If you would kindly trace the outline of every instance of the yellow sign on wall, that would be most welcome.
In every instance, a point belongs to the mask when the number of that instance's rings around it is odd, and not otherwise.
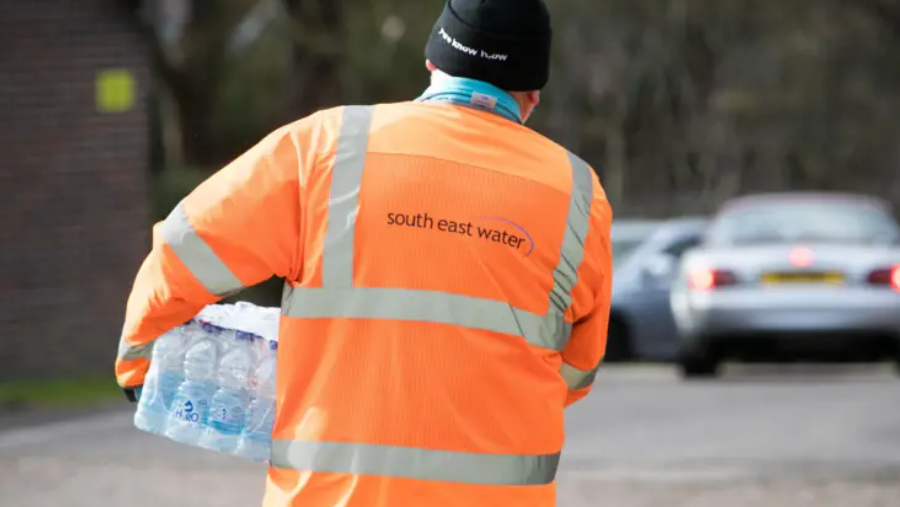
[[[134,107],[136,86],[133,74],[128,69],[107,69],[99,72],[96,77],[96,107],[100,112],[109,113],[116,113],[129,111]]]

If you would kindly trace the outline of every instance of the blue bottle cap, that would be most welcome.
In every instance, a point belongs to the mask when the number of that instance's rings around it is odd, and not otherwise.
[[[235,338],[240,341],[252,342],[256,337],[253,333],[241,331],[236,331]]]
[[[206,332],[213,335],[217,335],[221,334],[224,330],[223,328],[207,322],[202,322],[202,329]]]

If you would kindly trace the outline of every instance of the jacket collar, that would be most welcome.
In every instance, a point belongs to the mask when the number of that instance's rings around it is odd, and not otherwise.
[[[419,102],[448,102],[452,104],[490,112],[520,124],[524,123],[521,117],[519,104],[512,95],[488,83],[477,80],[450,76],[439,71],[432,72],[431,84],[420,97],[415,100]]]

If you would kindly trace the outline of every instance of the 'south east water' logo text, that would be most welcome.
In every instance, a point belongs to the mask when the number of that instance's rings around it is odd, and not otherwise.
[[[463,221],[434,217],[426,213],[398,213],[392,212],[387,214],[386,220],[388,226],[402,226],[429,230],[458,235],[462,237],[487,241],[514,249],[524,256],[528,256],[534,251],[534,242],[530,233],[522,226],[510,220],[499,217],[479,217],[471,220]]]

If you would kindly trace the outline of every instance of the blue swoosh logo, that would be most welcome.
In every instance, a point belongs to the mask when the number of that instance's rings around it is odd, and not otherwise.
[[[532,237],[529,232],[520,225],[510,220],[500,217],[478,217],[479,219],[488,220],[499,221],[511,225],[516,228],[525,235],[528,239],[530,244],[530,248],[528,252],[524,256],[529,256],[533,252],[535,244]]]

